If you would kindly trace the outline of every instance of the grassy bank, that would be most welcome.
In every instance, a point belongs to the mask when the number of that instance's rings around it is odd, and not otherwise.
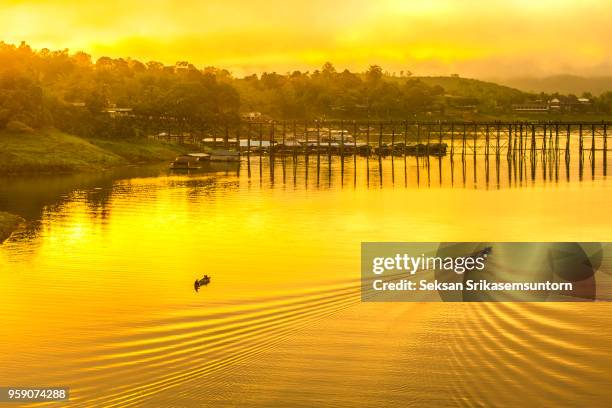
[[[97,139],[90,139],[89,142],[105,151],[113,153],[129,163],[148,163],[164,161],[174,159],[178,154],[185,153],[191,149],[179,145],[147,140],[139,141],[128,141]]]
[[[44,129],[29,133],[13,133],[5,131],[0,132],[0,174],[47,173],[63,173],[87,171],[98,171],[122,165],[133,163],[150,163],[169,160],[184,151],[184,147],[145,140],[128,141],[90,140],[67,134],[54,129]]]
[[[23,220],[21,217],[8,213],[4,212],[0,212],[0,244],[10,236],[11,234]]]

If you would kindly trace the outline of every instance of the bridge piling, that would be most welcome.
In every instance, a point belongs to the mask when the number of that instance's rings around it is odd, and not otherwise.
[[[531,125],[532,131],[531,143],[530,147],[531,157],[533,159],[536,152],[536,125]]]
[[[247,128],[247,157],[250,157],[251,143],[251,139],[252,125],[249,121]]]
[[[357,122],[355,121],[353,121],[353,130],[354,128],[353,135],[353,154],[355,161],[355,166],[356,164],[357,144],[358,132],[359,134],[358,129]]]
[[[583,152],[583,126],[581,123],[579,126],[579,153],[580,159],[582,162]]]
[[[569,124],[567,125],[566,144],[565,153],[566,159],[569,159],[570,152],[570,148],[571,130],[571,125]]]
[[[594,177],[595,169],[595,125],[592,125],[591,144],[591,169],[592,177]]]
[[[477,151],[477,147],[478,131],[478,125],[475,123],[474,122],[473,129],[473,147],[472,147],[474,159],[475,159]]]
[[[594,162],[595,154],[595,135],[596,131],[594,123],[592,126],[591,143],[591,149],[592,159]]]
[[[384,126],[383,122],[381,122],[379,128],[378,147],[378,156],[380,157],[382,153],[383,134],[383,126]]]
[[[321,140],[320,135],[320,123],[321,122],[317,121],[316,134],[316,139],[317,153],[317,157],[319,157],[320,153],[320,144]]]
[[[430,149],[431,128],[430,126],[427,126],[427,133],[426,150],[426,156],[429,157]]]
[[[328,157],[331,157],[331,148],[332,132],[331,125],[328,125],[328,136],[327,151]]]
[[[310,153],[309,144],[309,138],[308,123],[306,120],[304,123],[304,128],[305,146],[305,154],[306,162],[308,161],[309,151]]]
[[[451,126],[450,131],[451,135],[450,146],[450,155],[453,156],[454,154],[454,123],[452,123]]]
[[[263,153],[263,124],[260,124],[259,129],[259,151],[260,159]]]
[[[395,126],[393,122],[391,124],[391,155],[393,159],[393,157],[395,153]]]
[[[488,123],[485,128],[485,155],[488,157],[490,153],[490,129]]]
[[[272,157],[274,156],[275,146],[274,148],[275,140],[275,132],[276,122],[272,121],[270,126],[269,143],[269,148],[268,148],[270,156]]]
[[[366,154],[369,158],[370,154],[370,122],[368,121],[366,125]]]
[[[343,164],[344,154],[344,125],[343,121],[340,122],[341,130],[340,151],[340,156]]]
[[[292,125],[293,137],[292,150],[294,161],[294,163],[297,157],[297,124],[295,120],[294,120]]]
[[[496,123],[496,156],[499,157],[500,153],[500,132],[501,132],[499,123]]]
[[[404,121],[404,144],[402,148],[402,154],[405,158],[406,153],[406,149],[408,142],[408,125],[407,121]]]
[[[552,145],[549,139],[548,138],[548,134],[550,129],[548,125],[544,125],[543,130],[543,140],[542,145],[543,149],[542,153],[548,152],[552,147]]]
[[[607,124],[603,124],[603,155],[604,153],[603,162],[603,173],[605,177],[607,174]]]
[[[508,140],[507,153],[507,157],[510,158],[513,153],[513,137],[512,139],[513,127],[515,127],[511,124],[509,124],[508,127]]]

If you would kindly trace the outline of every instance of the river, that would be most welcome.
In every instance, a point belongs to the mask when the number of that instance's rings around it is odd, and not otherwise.
[[[600,158],[592,165],[587,155],[581,171],[577,156],[566,166],[565,159],[518,163],[495,157],[393,158],[331,157],[324,155],[307,159],[252,157],[236,166],[228,165],[191,173],[170,173],[165,165],[123,168],[101,174],[4,178],[0,182],[0,210],[17,213],[29,222],[0,247],[0,283],[2,300],[0,334],[0,385],[63,385],[71,387],[70,406],[338,406],[523,406],[527,399],[533,406],[604,406],[612,396],[609,384],[612,346],[611,307],[606,303],[361,303],[359,291],[361,241],[610,241],[612,187]],[[193,281],[204,274],[212,276],[212,282],[195,293]]]

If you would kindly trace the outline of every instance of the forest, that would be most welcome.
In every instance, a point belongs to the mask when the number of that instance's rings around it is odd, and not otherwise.
[[[128,122],[118,133],[116,125],[108,126],[114,117],[108,113],[117,108],[125,108],[131,117],[148,118],[173,118],[195,123],[218,122],[233,122],[250,115],[265,120],[341,119],[470,119],[477,115],[493,118],[509,114],[514,105],[557,98],[563,102],[578,100],[575,95],[531,94],[492,83],[457,77],[415,77],[408,71],[398,74],[385,72],[379,65],[373,65],[365,72],[337,71],[332,63],[326,62],[319,71],[286,73],[267,72],[240,78],[234,77],[228,70],[212,67],[199,68],[184,60],[170,66],[156,61],[143,62],[133,59],[102,57],[94,61],[90,55],[80,51],[72,53],[68,50],[33,49],[25,43],[16,45],[0,42],[0,129],[21,132],[50,126],[72,134],[89,137],[137,136],[145,131],[136,122]],[[596,96],[590,95],[591,111],[603,114],[612,113],[612,91]]]

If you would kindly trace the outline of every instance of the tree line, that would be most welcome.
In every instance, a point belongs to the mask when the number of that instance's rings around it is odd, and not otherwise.
[[[430,115],[441,116],[476,112],[493,115],[510,110],[511,105],[538,97],[514,89],[479,81],[454,78],[413,78],[409,73],[398,76],[387,73],[379,66],[373,65],[364,73],[337,71],[331,63],[325,63],[320,70],[279,74],[274,72],[237,78],[226,70],[213,67],[199,69],[185,60],[169,66],[156,61],[142,62],[132,59],[102,57],[94,61],[87,53],[64,50],[33,49],[25,43],[14,45],[0,42],[0,129],[24,131],[50,125],[81,136],[113,136],[109,130],[117,132],[116,123],[108,113],[113,108],[129,108],[132,115],[143,117],[164,117],[196,122],[235,121],[250,113],[268,119],[407,119]],[[598,111],[612,113],[612,91],[595,98],[591,96]],[[141,125],[127,124],[120,132],[128,137],[144,133]],[[555,95],[538,95],[543,98],[551,98]],[[557,95],[561,99],[572,97]]]

